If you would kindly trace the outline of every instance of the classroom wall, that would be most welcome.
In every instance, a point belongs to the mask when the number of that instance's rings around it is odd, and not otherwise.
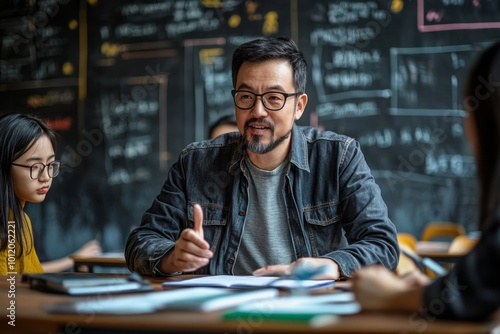
[[[170,167],[186,143],[206,138],[208,126],[222,116],[233,113],[230,65],[232,52],[241,43],[262,36],[290,35],[303,51],[309,63],[308,91],[309,105],[299,124],[310,125],[350,135],[359,141],[388,206],[390,216],[400,231],[419,235],[425,222],[436,220],[459,221],[470,231],[475,228],[477,202],[474,161],[464,136],[461,92],[468,67],[480,50],[500,37],[500,3],[492,0],[337,1],[305,0],[242,1],[190,0],[121,1],[46,0],[42,1],[2,1],[0,8],[1,61],[0,66],[0,113],[15,111],[39,114],[60,134],[58,154],[65,166],[43,204],[29,205],[27,209],[49,257],[62,256],[98,235],[105,251],[122,250],[129,231],[140,223],[140,218],[160,189]]]

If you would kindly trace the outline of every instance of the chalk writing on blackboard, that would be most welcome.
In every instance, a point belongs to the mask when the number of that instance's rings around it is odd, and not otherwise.
[[[103,85],[101,90],[99,108],[102,129],[106,138],[105,166],[108,184],[113,185],[124,183],[146,182],[150,180],[156,169],[165,169],[166,157],[168,157],[166,137],[167,123],[167,110],[166,99],[160,96],[165,91],[168,80],[166,76],[157,76],[153,78],[157,84],[141,91],[140,96],[133,93],[135,88],[151,79],[147,77],[130,77],[122,78],[122,83],[117,87]]]
[[[470,45],[459,45],[455,46],[410,48],[391,48],[391,88],[392,92],[391,103],[391,114],[397,115],[438,116],[464,115],[461,99],[461,92],[462,82],[458,82],[465,78],[466,64],[470,63],[476,52],[474,47]],[[448,96],[448,99],[440,99],[441,96]]]
[[[444,1],[422,0],[418,0],[418,29],[423,32],[445,31],[452,30],[471,30],[500,28],[500,22],[498,22],[498,15],[499,5],[498,1],[470,0],[448,0]]]

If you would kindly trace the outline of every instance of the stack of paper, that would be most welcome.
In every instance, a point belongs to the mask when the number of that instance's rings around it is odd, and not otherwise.
[[[292,289],[296,288],[305,289],[314,289],[333,286],[334,282],[333,280],[296,280],[265,276],[243,276],[221,275],[217,275],[215,276],[207,276],[190,279],[175,281],[168,281],[163,283],[163,286],[168,287],[222,287],[239,289],[244,288],[254,288],[271,287],[281,289]]]
[[[30,288],[50,292],[64,293],[71,295],[86,295],[139,292],[150,291],[153,289],[149,282],[129,276],[107,276],[99,274],[81,273],[48,273],[44,274],[27,274],[23,275],[23,279],[28,282]]]
[[[244,305],[232,310],[227,311],[223,316],[227,319],[238,319],[253,318],[276,320],[293,320],[298,321],[309,320],[315,317],[325,315],[339,315],[354,314],[358,313],[361,309],[360,305],[355,300],[353,293],[349,292],[343,292],[329,294],[309,296],[289,296],[276,299],[255,302]]]
[[[278,297],[279,291],[276,289],[261,289],[241,292],[237,292],[222,288],[188,288],[184,289],[179,289],[146,293],[136,296],[121,296],[103,299],[99,298],[93,300],[91,299],[69,303],[63,303],[53,304],[47,307],[46,310],[53,313],[101,314],[137,314],[150,313],[163,310],[202,311],[211,311],[234,307],[247,303],[262,300],[270,299]]]

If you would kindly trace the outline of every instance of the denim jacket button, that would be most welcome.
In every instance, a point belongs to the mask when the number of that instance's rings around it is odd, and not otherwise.
[[[238,212],[239,216],[245,216],[245,211],[242,210]]]
[[[228,262],[230,264],[234,264],[234,259],[229,259]]]

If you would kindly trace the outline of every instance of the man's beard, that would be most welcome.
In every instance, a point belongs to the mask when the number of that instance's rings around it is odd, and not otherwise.
[[[270,128],[271,132],[271,142],[267,144],[260,143],[260,141],[262,136],[258,135],[253,135],[250,141],[248,140],[247,133],[248,126],[245,124],[245,132],[243,136],[246,147],[251,151],[256,154],[265,154],[271,151],[278,146],[283,142],[290,136],[292,129],[290,129],[287,133],[280,137],[275,140],[274,137],[274,126],[268,122],[261,120],[261,122],[265,124]],[[247,122],[249,123],[255,121],[257,121],[254,119]]]

